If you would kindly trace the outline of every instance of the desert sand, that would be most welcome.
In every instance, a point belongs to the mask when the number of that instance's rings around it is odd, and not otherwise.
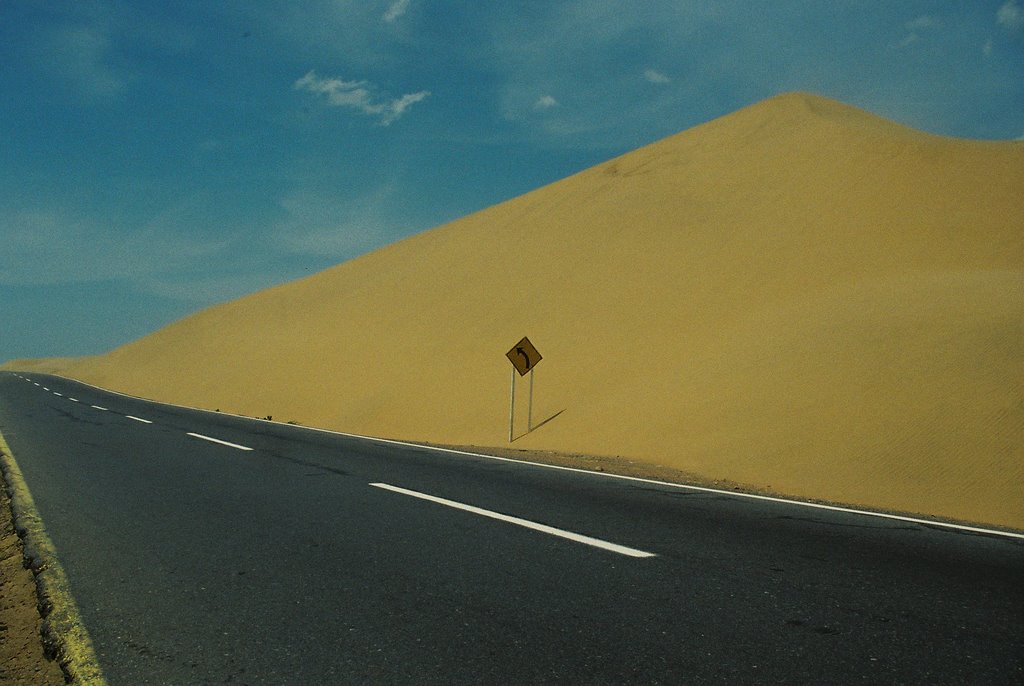
[[[969,141],[929,135],[821,97],[796,92],[778,96],[621,156],[558,182],[306,278],[207,309],[103,356],[65,364],[62,373],[103,387],[166,401],[377,436],[480,447],[508,446],[510,347],[526,334],[545,357],[535,370],[534,424],[544,423],[526,436],[525,402],[520,402],[514,448],[624,457],[777,493],[1024,529],[1024,143]]]
[[[54,686],[66,683],[58,662],[47,658],[41,632],[42,624],[33,570],[26,568],[22,541],[17,532],[13,520],[10,501],[2,473],[0,473],[0,590],[0,684],[31,684],[35,686]]]

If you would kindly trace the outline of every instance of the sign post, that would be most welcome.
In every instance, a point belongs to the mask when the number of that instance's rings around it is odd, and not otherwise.
[[[535,371],[532,367],[529,373],[529,380],[528,413],[528,433],[532,431],[532,410],[533,392]]]
[[[510,394],[511,399],[510,410],[509,442],[511,443],[514,439],[515,392],[516,378],[516,371],[521,376],[530,373],[530,380],[528,400],[528,434],[532,429],[532,408],[534,377],[534,368],[543,358],[526,336],[510,349],[506,354],[513,366]]]
[[[515,406],[515,392],[516,370],[514,367],[511,372],[511,388],[510,393],[511,399],[509,427],[509,443],[513,442],[514,438],[513,433]]]

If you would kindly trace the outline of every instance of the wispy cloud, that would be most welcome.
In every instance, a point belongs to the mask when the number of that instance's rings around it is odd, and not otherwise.
[[[641,144],[701,121],[692,112],[705,107],[724,114],[727,108],[717,101],[728,100],[731,107],[753,100],[733,84],[747,79],[746,74],[763,73],[764,69],[747,69],[743,63],[732,41],[746,42],[744,34],[732,31],[734,24],[749,23],[749,12],[731,9],[731,3],[698,3],[673,0],[651,0],[642,12],[622,12],[622,3],[615,0],[569,0],[557,3],[526,3],[528,9],[508,7],[487,16],[488,52],[482,54],[488,71],[501,80],[498,92],[501,116],[522,126],[519,133],[547,145],[566,145],[615,150]],[[556,94],[561,106],[543,111],[544,117],[537,117],[538,94]],[[778,40],[769,47],[767,63],[779,62]],[[724,88],[703,88],[712,81],[725,84]],[[753,31],[751,40],[771,43]],[[700,59],[689,60],[697,52]]]
[[[423,100],[430,95],[430,91],[421,91],[419,92],[404,95],[390,102],[385,109],[385,117],[381,120],[384,125],[388,124],[402,115],[410,106]]]
[[[273,230],[277,241],[288,253],[340,260],[349,259],[394,241],[401,233],[389,220],[388,207],[393,202],[394,188],[385,184],[361,196],[341,198],[315,190],[304,189],[291,191],[278,202],[287,217]]]
[[[907,22],[906,21],[905,28],[910,31],[918,31],[925,30],[937,27],[939,23],[937,19],[929,15],[923,15]]]
[[[19,285],[41,285],[119,280],[137,281],[182,270],[192,270],[198,262],[212,258],[227,247],[228,241],[221,239],[203,239],[162,231],[149,227],[134,229],[79,219],[71,212],[48,209],[31,209],[0,217],[0,226],[5,226],[2,239],[5,248],[0,257],[0,284]]]
[[[1024,29],[1024,10],[1017,2],[1017,0],[1007,0],[998,10],[996,15],[998,24],[1008,30],[1015,32]]]
[[[558,102],[552,95],[543,95],[536,100],[532,108],[536,111],[541,111],[550,109],[558,106]]]
[[[111,42],[108,33],[100,28],[88,26],[70,26],[54,30],[46,43],[46,61],[53,72],[74,84],[76,88],[84,94],[91,97],[106,97],[119,92],[126,85],[127,79],[110,65]]]
[[[900,48],[904,48],[916,43],[921,39],[917,33],[910,33],[901,40],[898,45]]]
[[[904,48],[919,42],[922,38],[922,35],[939,28],[940,24],[938,19],[929,15],[922,15],[904,23],[904,27],[909,33],[898,43],[899,47]]]
[[[324,96],[329,105],[353,109],[365,115],[378,117],[379,124],[386,126],[398,119],[414,104],[423,100],[430,95],[430,91],[421,91],[404,95],[394,99],[382,98],[376,94],[376,88],[369,81],[347,81],[336,78],[319,78],[313,70],[294,83],[294,88]]]
[[[645,80],[654,84],[666,84],[672,81],[667,75],[653,69],[646,69],[643,74]]]
[[[164,299],[173,300],[203,306],[219,302],[225,302],[262,289],[287,279],[267,268],[252,269],[254,261],[251,257],[246,265],[251,271],[239,271],[228,268],[222,273],[215,268],[206,269],[201,274],[183,273],[160,275],[144,279],[139,282],[139,286],[146,292]]]
[[[383,21],[390,23],[395,21],[406,13],[409,7],[410,0],[395,0],[389,7],[383,16]]]

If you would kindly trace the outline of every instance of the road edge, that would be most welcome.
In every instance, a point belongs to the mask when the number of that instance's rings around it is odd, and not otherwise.
[[[11,501],[15,528],[23,543],[25,562],[33,572],[42,623],[44,647],[49,654],[54,655],[69,683],[85,686],[106,686],[107,682],[95,654],[91,638],[82,621],[65,573],[57,557],[55,547],[47,534],[33,499],[11,449],[0,431],[0,465]]]

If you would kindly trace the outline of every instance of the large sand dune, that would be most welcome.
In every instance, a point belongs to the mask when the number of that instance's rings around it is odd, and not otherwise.
[[[535,374],[534,423],[557,416],[514,443],[519,448],[627,457],[788,494],[1024,528],[1024,143],[955,140],[916,132],[842,104],[806,94],[785,94],[699,126],[509,201],[304,279],[203,311],[106,355],[73,364],[64,373],[99,385],[147,397],[379,436],[462,445],[507,446],[510,368],[504,352],[526,334],[545,355]]]

